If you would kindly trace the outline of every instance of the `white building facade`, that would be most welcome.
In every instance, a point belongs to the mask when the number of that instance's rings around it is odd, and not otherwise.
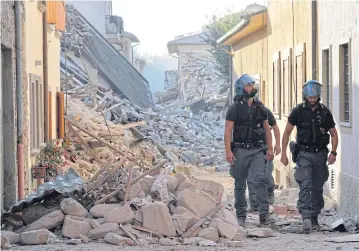
[[[323,103],[330,108],[334,116],[336,122],[339,135],[339,139],[338,154],[336,163],[329,167],[329,178],[327,183],[327,187],[330,195],[338,202],[340,211],[351,218],[359,217],[359,197],[358,193],[359,189],[359,17],[359,2],[355,1],[318,1],[318,40],[319,72],[320,80],[324,87],[323,96]]]

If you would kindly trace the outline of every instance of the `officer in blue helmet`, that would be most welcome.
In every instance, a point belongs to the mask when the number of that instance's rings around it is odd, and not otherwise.
[[[275,145],[274,150],[275,155],[279,155],[281,151],[280,142],[280,131],[275,117],[271,110],[264,106],[264,110],[268,117],[268,122],[270,127],[274,134],[275,141]],[[275,184],[273,176],[274,165],[273,161],[266,161],[266,184],[267,188],[268,200],[269,204],[274,204],[275,200],[274,195]],[[250,207],[247,212],[253,213],[254,212],[258,212],[258,204],[256,200],[256,195],[255,184],[253,181],[255,177],[248,177],[247,181],[249,197],[249,201]],[[259,102],[258,91],[254,99],[257,99]],[[265,136],[263,139],[266,146]]]
[[[261,225],[271,225],[275,220],[270,216],[268,198],[266,187],[266,175],[265,160],[270,161],[274,158],[271,133],[268,121],[268,116],[264,110],[264,106],[259,100],[255,99],[257,91],[254,85],[255,81],[250,75],[244,74],[235,82],[236,96],[233,103],[228,109],[226,117],[225,135],[224,136],[227,162],[231,163],[230,173],[235,181],[235,206],[238,223],[241,227],[245,225],[247,204],[245,194],[248,176],[254,177],[254,182],[256,194],[256,200],[258,204],[259,216]],[[267,151],[262,137],[266,137],[266,142],[268,149]]]
[[[330,110],[320,102],[320,97],[322,89],[322,85],[316,80],[310,80],[304,84],[302,91],[303,102],[294,108],[288,118],[288,122],[285,129],[282,139],[282,150],[281,161],[284,165],[288,165],[288,159],[286,150],[288,145],[290,135],[295,125],[297,128],[297,133],[296,142],[290,142],[290,150],[292,154],[292,159],[296,164],[294,176],[300,188],[299,196],[297,207],[302,217],[303,223],[303,233],[310,233],[312,229],[319,227],[318,216],[324,206],[323,193],[323,187],[329,176],[329,172],[327,164],[331,165],[336,161],[338,140],[338,136],[333,116]],[[330,141],[331,136],[331,152],[327,147]]]

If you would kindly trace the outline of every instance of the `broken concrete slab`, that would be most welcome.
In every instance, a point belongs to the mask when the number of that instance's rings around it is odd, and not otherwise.
[[[54,234],[47,229],[41,229],[37,230],[27,231],[20,234],[19,239],[20,244],[27,245],[37,245],[54,243],[54,241],[56,238],[55,234]]]
[[[170,215],[169,210],[166,204],[162,202],[155,202],[145,206],[142,208],[143,216],[143,227],[153,230],[155,230],[165,236],[172,237],[176,236],[176,232],[172,219]]]
[[[62,233],[65,237],[72,238],[79,238],[81,234],[86,236],[88,233],[92,228],[90,224],[88,222],[75,220],[76,219],[71,218],[71,216],[67,215],[65,218],[64,225],[63,223]]]
[[[182,206],[186,208],[196,215],[196,216],[201,218],[203,217],[214,208],[216,207],[216,203],[210,195],[201,191],[197,192],[192,191],[188,189],[185,189],[178,194],[177,199],[177,206]]]
[[[219,232],[217,228],[215,227],[210,227],[203,229],[198,233],[198,237],[208,240],[210,240],[216,242],[218,241],[219,237]]]
[[[71,215],[81,217],[85,217],[88,215],[88,211],[78,202],[75,200],[71,198],[66,198],[62,200],[60,204],[61,210],[67,215]]]
[[[6,237],[9,241],[10,244],[15,244],[19,242],[19,234],[9,231],[1,230],[1,236],[2,236]]]
[[[274,236],[273,231],[271,228],[255,228],[253,229],[248,229],[248,237],[252,237],[263,238],[272,237]]]
[[[105,214],[111,211],[115,208],[118,208],[123,206],[119,204],[100,204],[93,206],[90,210],[90,212],[94,217],[99,218],[103,218]]]
[[[93,226],[91,227],[95,229],[96,228],[100,226],[100,224],[96,219],[92,219],[90,222],[90,225]]]
[[[355,242],[359,242],[359,234],[352,234],[350,235],[343,235],[345,236],[334,237],[325,239],[323,240],[327,242],[342,243]]]
[[[62,210],[59,210],[52,212],[42,217],[29,225],[25,230],[25,231],[29,231],[41,229],[52,229],[62,225],[64,221],[65,217],[65,215]]]
[[[238,226],[235,226],[222,220],[218,218],[215,218],[211,220],[210,226],[215,227],[218,229],[220,236],[222,236],[230,240],[232,240],[238,231]]]
[[[109,212],[104,215],[104,222],[111,222],[119,224],[123,224],[127,223],[131,221],[135,218],[135,215],[131,208],[129,204],[126,205],[121,207],[115,208]]]
[[[104,238],[107,233],[114,233],[118,234],[119,232],[119,225],[116,223],[105,223],[101,225],[100,225],[94,229],[90,230],[88,234],[88,237],[91,239],[100,239]]]
[[[104,240],[107,242],[111,244],[118,245],[133,244],[133,240],[129,239],[131,238],[124,237],[120,235],[110,232],[111,233],[107,233],[104,237]]]
[[[187,209],[183,207],[178,207],[175,209],[175,213],[171,216],[175,223],[176,221],[177,226],[182,233],[186,232],[189,229],[194,225],[201,219],[195,215],[190,211]]]
[[[142,190],[146,193],[144,194],[149,194],[152,186],[156,178],[151,176],[145,176],[140,182],[139,180],[139,185],[140,183]]]

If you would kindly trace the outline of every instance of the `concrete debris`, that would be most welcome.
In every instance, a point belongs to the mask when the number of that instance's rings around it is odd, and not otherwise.
[[[61,210],[67,215],[71,215],[81,217],[85,217],[88,215],[88,211],[78,202],[75,200],[71,198],[66,198],[62,200],[60,206],[61,206]]]
[[[198,233],[198,237],[208,240],[210,240],[216,242],[218,241],[219,237],[219,233],[217,228],[213,227],[210,227],[203,229]]]
[[[108,233],[118,233],[119,231],[119,225],[115,223],[105,223],[101,225],[100,225],[94,229],[90,230],[88,234],[88,237],[91,239],[102,239]]]
[[[83,243],[88,243],[92,240],[86,236],[85,236],[81,234],[79,236]]]
[[[198,192],[193,191],[186,189],[181,192],[177,197],[177,206],[182,206],[186,208],[196,215],[196,216],[201,218],[203,217],[214,208],[216,207],[216,203],[210,195],[202,191]]]
[[[210,226],[212,226],[218,229],[220,236],[227,238],[227,239],[232,240],[238,231],[238,225],[236,226],[226,222],[218,218],[215,218],[211,220]]]
[[[76,220],[67,215],[65,218],[64,224],[62,228],[62,233],[65,237],[72,238],[79,238],[81,234],[86,236],[88,233],[92,228],[89,222]]]
[[[119,224],[124,224],[131,221],[135,218],[135,214],[134,213],[131,209],[129,205],[124,205],[126,206],[119,207],[112,210],[104,215],[104,222],[113,222]]]
[[[19,241],[19,234],[9,231],[2,230],[1,232],[1,236],[3,236],[7,238],[9,242],[9,243],[14,244],[18,243]]]
[[[134,243],[130,238],[124,237],[120,235],[110,232],[111,233],[107,233],[104,237],[104,240],[109,243],[111,244],[118,245],[126,245],[126,244],[130,245],[134,245]]]
[[[58,210],[44,216],[32,223],[27,227],[26,227],[25,231],[28,231],[42,229],[46,229],[50,230],[62,225],[64,221],[65,217],[64,213],[60,210]]]
[[[90,212],[94,217],[99,218],[103,218],[105,215],[106,214],[116,208],[120,208],[122,206],[119,204],[100,204],[93,206],[90,210]]]
[[[176,230],[169,212],[169,210],[166,204],[161,202],[154,202],[154,203],[147,205],[142,208],[143,216],[143,226],[146,228],[157,231],[163,235],[165,236],[172,237],[176,236]]]
[[[55,243],[56,237],[53,233],[46,229],[38,229],[40,230],[35,230],[24,232],[20,234],[19,239],[20,244],[27,245],[36,245],[47,244],[51,244]]]
[[[243,243],[240,241],[228,241],[227,244],[228,247],[241,247]]]
[[[11,245],[8,238],[5,236],[1,235],[1,249],[5,250],[10,249],[11,249],[12,246]]]

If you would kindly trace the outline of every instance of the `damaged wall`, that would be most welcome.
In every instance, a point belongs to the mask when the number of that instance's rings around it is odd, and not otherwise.
[[[3,148],[3,158],[1,158],[2,163],[0,165],[1,170],[3,173],[2,180],[0,181],[3,186],[4,190],[1,190],[1,195],[5,195],[1,202],[1,207],[6,210],[16,203],[17,197],[17,182],[16,139],[16,100],[15,96],[16,90],[16,80],[15,76],[16,72],[15,59],[16,59],[15,42],[15,24],[14,1],[1,1],[1,61],[2,65],[1,70],[2,75],[1,82],[1,88],[2,95],[0,98],[0,102],[2,122],[2,133],[3,137],[2,142],[6,142],[6,147]],[[27,93],[27,78],[25,68],[25,49],[23,46],[22,51],[22,70],[23,92]],[[24,15],[23,2],[21,2],[21,18],[22,38],[24,42]],[[28,124],[25,117],[27,111],[24,109],[24,129]],[[24,146],[28,143],[26,140],[26,135],[24,132]],[[26,95],[23,96],[24,104],[24,108],[26,104]],[[25,155],[25,165],[27,160]]]
[[[179,71],[177,70],[168,70],[166,71],[165,72],[165,76],[164,89],[167,90],[174,88],[177,88],[178,86],[179,75]]]

